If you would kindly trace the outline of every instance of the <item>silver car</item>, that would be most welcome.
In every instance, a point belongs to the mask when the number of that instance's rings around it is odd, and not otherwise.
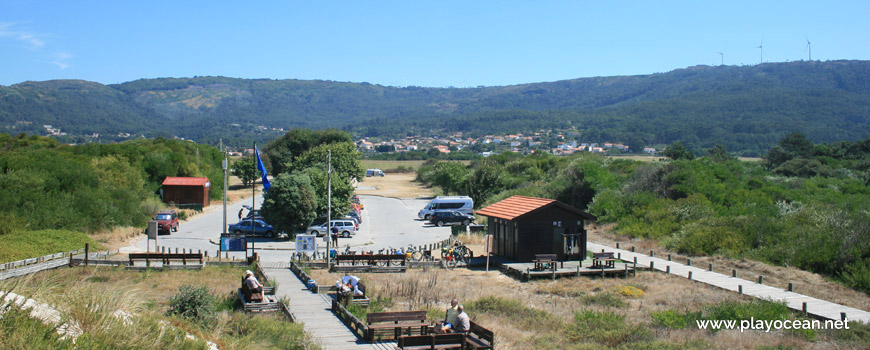
[[[337,227],[339,234],[343,237],[350,237],[356,233],[354,220],[344,219],[339,219],[337,220],[331,220],[331,226]],[[321,236],[328,234],[330,231],[327,227],[325,221],[323,224],[317,225],[313,225],[307,228],[307,232],[314,235]]]

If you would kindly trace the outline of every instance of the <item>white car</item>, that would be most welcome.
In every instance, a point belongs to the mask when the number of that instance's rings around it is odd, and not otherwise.
[[[339,230],[339,234],[343,237],[350,237],[356,233],[354,220],[345,220],[341,219],[339,220],[331,220],[332,226],[336,226]],[[317,225],[313,225],[307,228],[307,232],[313,235],[322,236],[327,234],[331,231],[326,227],[325,221],[323,224]]]

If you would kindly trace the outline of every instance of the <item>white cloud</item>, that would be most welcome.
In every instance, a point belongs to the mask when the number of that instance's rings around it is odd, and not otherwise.
[[[30,48],[35,49],[43,47],[45,44],[44,40],[38,34],[14,29],[14,23],[0,22],[0,38],[8,38],[26,43]]]
[[[48,63],[53,64],[62,70],[70,67],[68,60],[72,58],[74,55],[64,52],[57,52],[53,54],[54,59]]]

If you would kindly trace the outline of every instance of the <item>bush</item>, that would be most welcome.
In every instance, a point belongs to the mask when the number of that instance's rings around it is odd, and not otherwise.
[[[170,308],[167,313],[169,315],[177,315],[183,318],[206,325],[210,324],[215,320],[217,299],[210,294],[205,286],[182,285],[179,289],[178,293],[170,298],[169,302]]]
[[[627,324],[623,316],[607,311],[600,312],[587,310],[575,314],[573,323],[567,325],[565,332],[568,338],[573,341],[582,342],[594,342],[604,346],[613,347],[619,346],[625,344],[652,340],[652,334],[647,328],[637,325],[631,325]]]
[[[687,311],[683,312],[679,312],[672,310],[663,310],[665,311],[653,312],[650,314],[653,319],[653,324],[657,326],[673,329],[684,329],[690,326],[694,326],[695,321],[701,317],[701,312],[693,312]]]

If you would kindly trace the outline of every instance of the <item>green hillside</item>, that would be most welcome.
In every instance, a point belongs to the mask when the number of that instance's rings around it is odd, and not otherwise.
[[[718,143],[726,146],[729,151],[757,156],[790,132],[804,132],[815,142],[858,140],[870,135],[870,61],[802,62],[745,66],[699,66],[650,75],[585,78],[561,81],[496,87],[456,88],[389,87],[364,83],[207,77],[146,79],[108,86],[84,81],[29,82],[0,88],[0,131],[42,133],[44,123],[78,134],[102,133],[105,140],[120,132],[149,136],[176,136],[214,144],[219,138],[240,145],[271,139],[291,128],[341,128],[362,136],[432,135],[442,132],[506,133],[531,131],[543,128],[575,129],[588,142],[625,142],[633,146],[669,144],[679,140],[692,149],[709,148]]]

